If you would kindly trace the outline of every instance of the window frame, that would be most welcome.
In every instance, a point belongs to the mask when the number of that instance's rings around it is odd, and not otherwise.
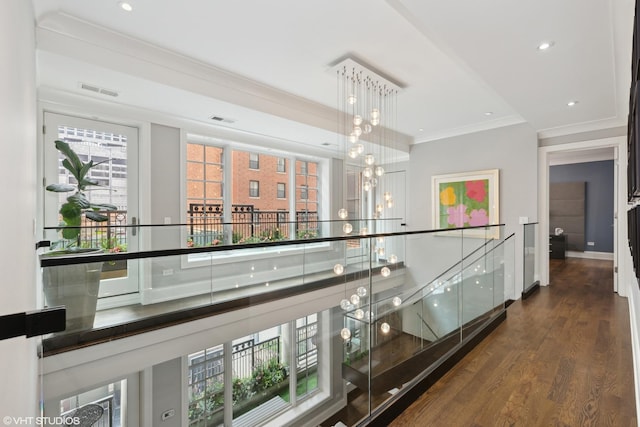
[[[260,155],[257,153],[253,152],[249,152],[249,169],[252,170],[260,170]],[[252,158],[255,156],[255,159]]]
[[[333,245],[329,242],[319,242],[317,243],[295,244],[268,250],[264,248],[251,248],[250,245],[239,251],[234,250],[226,251],[185,255],[181,257],[181,265],[182,269],[208,267],[213,265],[282,257],[284,253],[292,255],[333,250]],[[250,146],[237,142],[215,138],[199,133],[193,133],[183,129],[182,133],[181,184],[181,201],[185,206],[188,199],[186,188],[186,147],[188,143],[214,146],[223,149],[224,176],[223,181],[223,206],[231,206],[231,196],[233,192],[232,172],[233,174],[232,156],[234,151],[254,152],[276,156],[271,152],[261,153],[257,146]],[[329,223],[323,223],[322,218],[330,216],[328,203],[330,199],[330,194],[322,194],[322,180],[330,180],[330,170],[331,158],[315,156],[298,152],[290,153],[279,153],[284,158],[294,166],[288,168],[287,177],[288,186],[287,194],[290,199],[290,210],[295,210],[296,195],[297,190],[295,185],[296,171],[296,161],[313,162],[317,164],[316,174],[318,182],[316,189],[318,194],[317,207],[319,227],[319,232],[324,235],[329,229]],[[231,223],[231,209],[224,209],[224,222]],[[183,223],[187,223],[187,216],[186,209],[181,209],[181,218]],[[187,236],[187,227],[183,227],[181,242],[186,242]],[[224,232],[230,236],[231,231],[225,227]],[[231,249],[238,245],[230,245]]]
[[[250,180],[249,183],[249,197],[252,198],[260,198],[260,181],[258,180]]]
[[[284,183],[278,182],[276,186],[276,198],[279,199],[287,199],[286,183]],[[282,192],[281,190],[280,186],[282,186]]]

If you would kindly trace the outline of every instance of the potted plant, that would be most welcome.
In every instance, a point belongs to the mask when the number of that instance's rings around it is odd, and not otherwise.
[[[102,163],[83,162],[65,141],[55,140],[56,150],[65,155],[61,165],[75,178],[76,184],[57,183],[46,186],[46,190],[53,192],[73,192],[60,207],[62,241],[53,244],[55,250],[44,255],[45,257],[62,255],[96,253],[102,252],[101,248],[82,248],[80,242],[82,221],[83,217],[91,221],[102,222],[107,221],[108,217],[99,211],[112,211],[117,209],[115,205],[91,203],[85,192],[89,186],[99,186],[98,182],[89,177],[90,170]],[[48,306],[65,305],[67,310],[66,331],[92,328],[95,315],[102,266],[102,262],[91,262],[91,263],[50,267],[45,268],[43,272],[43,289]]]

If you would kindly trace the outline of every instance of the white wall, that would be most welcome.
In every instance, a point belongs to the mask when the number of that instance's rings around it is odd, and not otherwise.
[[[522,251],[523,226],[519,224],[519,217],[527,217],[530,222],[537,222],[537,137],[535,131],[527,124],[520,124],[414,145],[411,150],[408,186],[408,211],[407,218],[410,229],[415,230],[432,228],[432,200],[431,177],[435,175],[491,169],[499,169],[500,215],[499,222],[506,224],[505,236],[515,232],[515,268],[516,287],[515,292],[506,288],[507,297],[519,297],[522,287],[523,268]],[[437,257],[439,250],[435,250],[430,254],[423,249],[416,251],[410,250],[410,240],[408,246],[408,262],[411,268],[429,268],[429,262]],[[417,254],[421,259],[411,259],[412,254]],[[422,272],[417,277],[429,276]]]
[[[0,315],[32,310],[36,308],[34,230],[36,182],[36,109],[34,18],[32,2],[23,0],[5,0],[0,3],[0,89],[0,112],[2,135],[2,154],[0,158],[0,179],[4,204],[0,217],[4,245],[0,245],[0,270],[3,276],[0,282]],[[0,416],[35,416],[38,402],[36,384],[38,368],[35,349],[35,340],[20,337],[0,342]]]

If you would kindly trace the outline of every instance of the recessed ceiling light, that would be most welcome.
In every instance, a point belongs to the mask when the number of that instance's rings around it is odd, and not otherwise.
[[[122,1],[122,2],[119,3],[119,6],[124,10],[128,12],[131,12],[133,9],[132,5],[130,3]]]
[[[576,105],[577,103],[578,105],[578,101],[572,100],[568,102],[567,101],[567,106],[571,107]]]
[[[419,128],[418,130],[419,132],[423,132],[425,130],[423,128]]]
[[[485,112],[484,113],[485,116],[489,116],[493,115],[493,112],[489,111]]]
[[[540,43],[537,48],[538,50],[543,51],[547,50],[555,45],[553,41],[546,41]]]

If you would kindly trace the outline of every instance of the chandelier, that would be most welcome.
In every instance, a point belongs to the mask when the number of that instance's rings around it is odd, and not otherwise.
[[[385,187],[385,165],[393,162],[395,131],[397,120],[397,97],[400,90],[399,86],[350,58],[347,58],[335,66],[338,91],[338,133],[342,140],[340,145],[344,150],[344,158],[346,162],[359,168],[360,178],[360,185],[363,191],[371,193],[375,191],[378,196],[371,217],[376,220],[382,218],[386,208],[392,208],[394,203],[392,189]],[[338,217],[343,220],[348,219],[348,210],[343,206],[338,212]],[[346,221],[343,225],[343,233],[350,234],[353,230],[353,225]],[[367,234],[368,230],[364,227],[360,229],[360,234]]]
[[[361,189],[375,199],[369,219],[377,220],[383,218],[385,210],[393,207],[394,203],[392,188],[388,184],[390,180],[385,180],[385,167],[394,162],[397,115],[397,97],[401,87],[352,59],[348,58],[334,66],[337,78],[337,89],[338,133],[345,163],[345,175],[347,174],[347,163],[358,170]],[[373,321],[375,317],[373,311],[365,309],[371,305],[364,302],[367,295],[367,289],[361,285],[351,297],[347,298],[345,281],[345,297],[340,304],[341,308],[360,320]],[[375,250],[378,260],[384,260],[384,264],[379,271],[381,276],[390,277],[391,271],[387,264],[395,264],[398,256],[391,254],[385,257],[384,237],[377,237]],[[343,220],[342,230],[345,235],[351,234],[355,227],[349,220],[349,211],[344,205],[337,212],[339,220]],[[345,267],[341,264],[335,264],[334,273],[339,276],[345,273]],[[345,327],[341,331],[342,338],[347,340],[351,334],[349,329]],[[369,231],[366,226],[360,226],[359,235],[367,235]],[[383,334],[389,333],[389,325],[385,322],[381,326]],[[393,301],[394,306],[399,306],[403,300],[396,296]],[[344,194],[343,198],[346,204],[346,184],[347,180],[345,176]]]

